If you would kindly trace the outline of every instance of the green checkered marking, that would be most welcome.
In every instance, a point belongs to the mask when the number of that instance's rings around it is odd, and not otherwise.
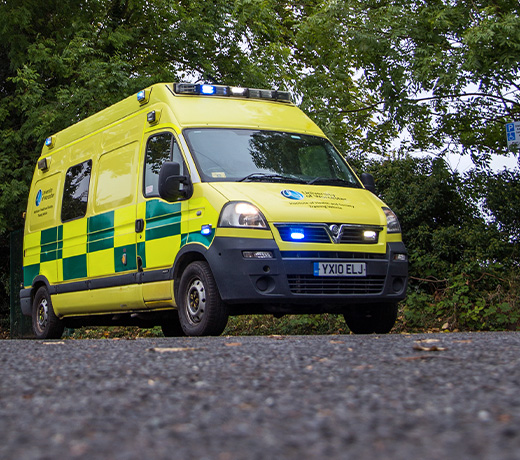
[[[137,270],[136,253],[136,245],[126,245],[128,246],[114,248],[114,252],[115,272],[121,272],[129,270]],[[123,264],[123,259],[126,254],[126,264],[127,265]]]
[[[40,264],[34,264],[27,266],[23,267],[24,286],[30,286],[32,283],[35,277],[39,275],[40,269]]]
[[[157,200],[153,200],[146,203],[146,225],[145,238],[147,242],[153,240],[181,234],[181,203],[168,204]]]
[[[137,245],[137,255],[141,258],[142,264],[142,268],[146,268],[146,246],[145,242],[138,242]]]
[[[42,229],[40,241],[40,263],[31,265],[24,267],[24,285],[29,286],[40,273],[40,264],[47,261],[61,261],[63,265],[63,280],[70,280],[87,277],[87,254],[67,258],[63,258],[63,225],[43,230]],[[106,213],[87,218],[87,253],[91,253],[105,249],[114,249],[114,265],[117,272],[137,269],[136,256],[137,249],[135,244],[114,248],[114,210]],[[126,265],[123,264],[123,256],[126,252]]]
[[[87,253],[90,253],[106,249],[110,249],[114,247],[114,211],[113,211],[95,216],[89,217],[87,223],[88,231],[87,236]]]
[[[87,257],[85,253],[80,255],[67,258],[63,258],[63,280],[70,280],[79,278],[83,278],[87,277]]]
[[[120,247],[114,247],[114,210],[106,213],[87,218],[87,253],[91,253],[106,249],[114,249],[114,259],[115,271],[119,272],[137,269],[137,257],[141,257],[143,269],[146,267],[146,243],[142,242]],[[168,204],[158,200],[151,200],[146,203],[146,222],[145,241],[149,241],[166,237],[181,235],[181,247],[188,243],[197,242],[209,247],[215,236],[214,228],[209,235],[203,235],[198,232],[181,234],[181,203]],[[63,280],[70,280],[87,277],[87,255],[85,254],[67,258],[63,258],[63,225],[41,231],[40,265],[36,264],[24,267],[24,285],[29,286],[40,272],[41,263],[56,260],[62,260],[63,266]],[[126,265],[122,262],[126,253]]]
[[[41,232],[40,245],[40,263],[47,262],[63,258],[62,257],[63,235],[63,226],[59,226],[44,230]]]

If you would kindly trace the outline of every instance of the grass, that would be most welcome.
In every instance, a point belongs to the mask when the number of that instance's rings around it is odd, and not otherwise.
[[[268,315],[250,315],[230,317],[228,324],[222,335],[226,336],[279,335],[317,335],[342,334],[350,333],[341,315],[323,314],[321,315],[288,315],[278,319]],[[137,327],[121,327],[87,327],[65,331],[64,337],[72,339],[132,339],[150,337],[163,337],[161,328],[157,327],[145,329]]]

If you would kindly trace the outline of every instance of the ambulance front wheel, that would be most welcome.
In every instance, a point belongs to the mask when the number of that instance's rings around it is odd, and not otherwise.
[[[32,312],[32,321],[33,331],[37,339],[60,339],[64,330],[64,323],[56,315],[53,309],[51,299],[45,287],[40,287],[37,291],[33,301]]]
[[[197,261],[188,265],[182,274],[179,286],[178,297],[178,310],[180,323],[185,334],[189,336],[218,336],[223,332],[227,324],[228,318],[228,312],[226,304],[221,299],[214,277],[208,264],[202,261]]]
[[[355,334],[372,334],[370,333],[384,334],[389,333],[397,320],[398,306],[395,302],[387,304],[363,305],[353,306],[344,312],[344,318],[350,330]]]

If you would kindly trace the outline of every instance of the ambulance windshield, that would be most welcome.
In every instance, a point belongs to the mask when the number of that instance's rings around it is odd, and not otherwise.
[[[281,132],[240,129],[226,129],[205,128],[201,129],[185,129],[184,134],[196,163],[202,180],[207,182],[218,181],[256,181],[298,183],[307,183],[361,188],[361,185],[347,164],[327,139],[309,135]]]

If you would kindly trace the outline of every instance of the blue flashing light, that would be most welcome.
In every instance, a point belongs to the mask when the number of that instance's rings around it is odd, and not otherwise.
[[[214,95],[216,92],[216,87],[212,85],[211,85],[203,84],[205,85],[201,85],[200,88],[201,94],[208,95]]]
[[[200,231],[202,235],[210,235],[212,230],[212,226],[209,224],[205,225],[204,224],[201,228],[201,231]]]
[[[303,229],[291,229],[290,235],[291,239],[296,240],[302,240],[305,238],[305,234]]]
[[[249,88],[231,87],[223,85],[205,84],[175,83],[173,87],[175,94],[182,94],[212,96],[227,96],[260,99],[291,103],[291,98],[290,93],[285,91],[269,90],[265,90]]]
[[[146,99],[146,95],[145,90],[142,90],[137,93],[137,100],[140,102],[144,101]]]
[[[49,147],[52,145],[53,141],[52,137],[49,137],[45,139],[45,144],[48,148]]]

